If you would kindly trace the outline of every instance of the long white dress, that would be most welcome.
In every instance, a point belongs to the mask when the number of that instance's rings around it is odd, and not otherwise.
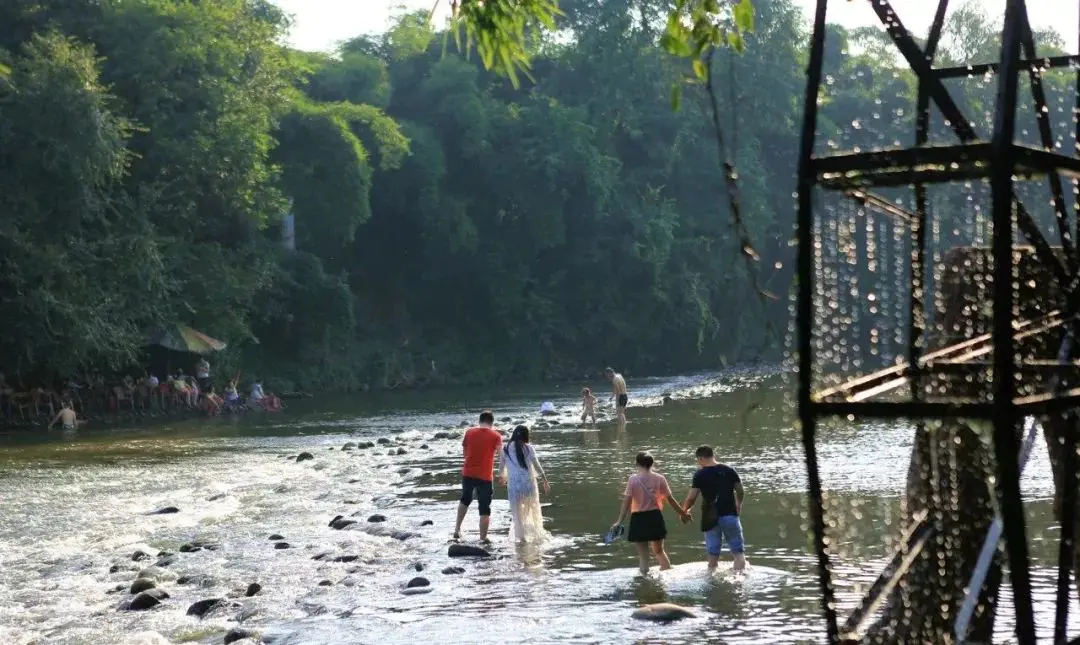
[[[508,495],[515,541],[532,543],[545,540],[550,535],[544,530],[537,481],[537,477],[543,477],[544,473],[533,448],[527,444],[523,445],[525,460],[525,465],[519,462],[515,443],[506,443],[500,453],[500,472],[507,477]]]

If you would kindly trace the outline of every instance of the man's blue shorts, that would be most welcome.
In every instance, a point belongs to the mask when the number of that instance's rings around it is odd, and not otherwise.
[[[744,553],[744,543],[742,527],[739,516],[735,515],[720,516],[716,527],[704,532],[704,536],[707,553],[712,556],[719,556],[722,550],[723,542],[727,542],[730,552],[734,554]]]

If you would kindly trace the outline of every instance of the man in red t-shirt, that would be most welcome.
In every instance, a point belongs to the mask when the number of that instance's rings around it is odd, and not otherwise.
[[[480,537],[483,542],[487,540],[493,491],[493,476],[495,457],[502,443],[502,434],[493,428],[494,417],[492,412],[486,410],[479,415],[479,425],[466,431],[463,441],[464,461],[462,472],[462,492],[458,508],[454,539],[460,538],[461,526],[475,493],[479,504],[480,524]]]

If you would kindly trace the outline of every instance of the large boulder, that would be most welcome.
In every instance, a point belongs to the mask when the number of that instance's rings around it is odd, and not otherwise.
[[[415,577],[408,582],[406,586],[407,588],[426,587],[430,586],[430,581],[426,578],[417,576],[419,577]]]
[[[314,456],[309,452],[301,452],[296,458],[296,463],[298,463],[309,460],[313,460]]]
[[[168,507],[163,507],[150,512],[149,515],[155,515],[174,514],[179,512],[179,508],[172,506],[166,506]]]
[[[687,618],[695,618],[696,616],[693,612],[686,608],[670,603],[657,603],[643,606],[635,610],[631,615],[634,619],[658,622],[668,622],[675,621]]]
[[[259,593],[262,589],[262,586],[258,582],[254,582],[249,585],[244,593],[245,597],[252,597]]]

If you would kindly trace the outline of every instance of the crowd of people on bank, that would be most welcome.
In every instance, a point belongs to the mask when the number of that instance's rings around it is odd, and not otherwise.
[[[175,411],[194,411],[213,416],[225,413],[237,413],[249,410],[277,411],[285,406],[277,395],[265,392],[260,382],[250,384],[246,397],[240,394],[240,373],[227,381],[219,391],[211,376],[211,364],[201,356],[194,366],[194,375],[188,375],[181,369],[161,377],[145,369],[140,376],[132,374],[115,375],[109,380],[101,371],[93,371],[82,377],[67,379],[60,387],[42,385],[17,390],[8,383],[5,375],[0,371],[0,419],[10,422],[31,423],[38,419],[51,418],[50,428],[59,423],[66,429],[76,429],[90,416],[120,413],[124,411],[153,413]]]
[[[733,571],[742,572],[746,565],[743,532],[740,517],[745,494],[739,473],[731,466],[718,462],[712,446],[702,445],[693,453],[697,468],[690,483],[689,491],[682,502],[676,499],[667,479],[657,471],[655,458],[648,452],[638,452],[635,458],[635,471],[628,478],[616,520],[604,537],[610,543],[622,536],[635,545],[641,573],[647,573],[654,558],[662,570],[672,568],[664,546],[668,531],[663,512],[664,505],[671,507],[684,524],[693,522],[693,507],[700,500],[700,522],[709,570],[716,570],[725,543],[733,558]],[[462,441],[464,457],[461,492],[453,537],[460,540],[462,524],[474,499],[478,502],[480,540],[487,543],[495,478],[507,489],[514,539],[519,542],[540,542],[547,538],[541,511],[540,490],[550,493],[550,481],[530,441],[529,429],[523,425],[515,426],[508,440],[494,427],[495,419],[491,410],[479,414],[479,424],[467,430]],[[623,376],[608,368],[605,372],[613,387],[612,397],[620,430],[624,428],[629,395]],[[582,422],[590,415],[595,421],[596,398],[587,387],[583,392]]]

